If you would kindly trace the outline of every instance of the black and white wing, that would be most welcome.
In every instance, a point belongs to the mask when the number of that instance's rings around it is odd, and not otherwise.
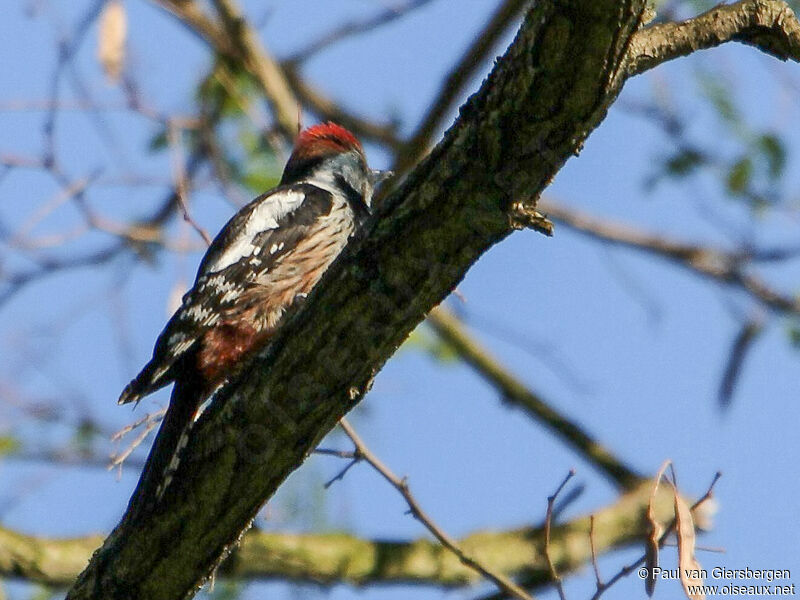
[[[211,244],[200,265],[194,286],[184,295],[181,305],[169,321],[157,340],[152,359],[123,391],[119,400],[120,404],[136,401],[173,381],[181,369],[181,361],[192,355],[205,333],[234,309],[248,290],[269,280],[266,274],[305,239],[314,226],[331,213],[334,203],[332,192],[310,184],[303,183],[279,187],[253,200],[230,219]]]

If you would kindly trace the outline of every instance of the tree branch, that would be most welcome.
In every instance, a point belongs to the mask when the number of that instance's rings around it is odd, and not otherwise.
[[[701,15],[683,22],[659,24],[640,30],[633,38],[630,44],[628,74],[633,75],[642,73],[664,62],[693,53],[698,50],[712,48],[731,41],[736,41],[753,46],[782,60],[800,61],[800,23],[787,3],[781,0],[742,0],[730,5],[721,5]]]
[[[449,588],[460,588],[476,585],[483,579],[439,543],[427,538],[405,541],[369,540],[342,533],[314,534],[269,533],[253,530],[244,535],[239,546],[219,570],[219,576],[248,580],[279,579],[327,586],[344,583],[360,586],[378,584],[416,584]],[[0,577],[18,578],[48,586],[62,587],[71,585],[103,539],[100,535],[65,539],[37,537],[0,528]],[[525,577],[526,583],[539,588],[550,583],[549,569],[544,554],[544,528],[538,525],[503,531],[480,531],[456,540],[458,546],[486,565],[508,577]],[[596,553],[604,553],[639,542],[646,534],[644,522],[640,517],[646,509],[651,487],[648,483],[594,513],[594,540]],[[583,517],[551,528],[550,551],[561,574],[576,570],[592,556],[589,538],[590,517]],[[672,498],[667,493],[659,504],[659,518],[668,521],[672,516]]]
[[[264,94],[273,110],[276,126],[287,139],[293,139],[298,131],[299,103],[292,92],[283,70],[263,45],[255,32],[245,19],[239,7],[234,0],[214,0],[214,4],[220,17],[220,23],[216,22],[203,11],[194,0],[153,0],[174,15],[185,25],[206,41],[218,52],[224,55],[241,60],[245,67],[258,81]]]
[[[437,96],[430,104],[430,108],[416,130],[398,153],[392,169],[397,173],[403,173],[413,166],[427,151],[437,131],[442,125],[445,118],[463,92],[466,85],[479,67],[483,64],[483,60],[494,47],[500,37],[509,27],[511,22],[518,17],[527,4],[527,0],[505,0],[494,13],[485,27],[443,81]]]
[[[249,73],[254,76],[275,111],[277,123],[289,140],[296,135],[300,105],[294,94],[315,111],[325,118],[334,120],[356,133],[360,138],[376,140],[395,150],[399,145],[395,126],[374,123],[351,114],[303,80],[295,64],[290,61],[279,65],[260,42],[254,31],[244,22],[238,9],[230,0],[215,0],[224,22],[222,26],[209,17],[193,0],[152,0],[176,17],[185,26],[204,41],[217,53],[238,60]],[[226,30],[233,30],[232,35]]]
[[[433,521],[421,507],[412,493],[406,479],[398,477],[376,456],[371,452],[345,418],[340,420],[340,426],[353,443],[357,458],[365,460],[388,482],[401,494],[409,507],[410,513],[428,529],[430,533],[464,565],[495,584],[500,590],[512,597],[522,600],[532,600],[528,594],[507,577],[491,568],[464,551],[460,546],[457,541],[452,538]],[[549,526],[546,526],[546,536],[549,541]]]
[[[442,141],[385,202],[329,270],[298,313],[279,330],[266,352],[223,389],[196,424],[171,483],[158,506],[132,517],[128,515],[105,541],[67,597],[71,598],[176,600],[192,594],[234,546],[264,503],[340,419],[366,393],[376,373],[428,311],[448,294],[479,256],[514,230],[508,208],[519,198],[537,198],[566,160],[577,152],[587,135],[601,122],[624,82],[624,59],[631,36],[639,28],[646,0],[540,1],[533,5],[516,39]]]
[[[397,126],[390,123],[374,123],[369,120],[356,116],[327,96],[321,91],[306,81],[301,75],[297,66],[290,63],[285,63],[284,67],[287,78],[298,96],[312,110],[323,118],[332,120],[346,127],[363,140],[371,140],[380,142],[395,152],[402,146],[397,134]]]
[[[363,21],[350,21],[340,26],[310,43],[287,58],[285,63],[296,65],[307,60],[341,40],[350,38],[354,36],[372,32],[376,29],[397,20],[430,3],[432,0],[408,0],[404,5],[385,9],[373,16]]]
[[[573,209],[548,202],[542,202],[539,208],[558,223],[602,242],[641,250],[671,261],[694,272],[726,285],[740,288],[764,305],[775,311],[796,315],[800,314],[800,298],[776,291],[755,275],[748,273],[745,268],[748,263],[763,258],[770,260],[781,253],[774,251],[733,252],[710,247],[676,241],[662,236],[647,233],[629,226],[597,218]],[[782,256],[791,257],[791,252]]]
[[[552,559],[551,538],[554,509],[555,502],[558,496],[569,481],[577,472],[572,468],[554,493],[547,498],[547,508],[544,529],[544,553],[549,572],[559,595],[560,600],[566,600],[566,596],[563,588],[562,579]],[[589,533],[590,541],[590,547],[593,558],[595,553],[591,539],[593,535],[593,516],[590,516],[590,529]]]

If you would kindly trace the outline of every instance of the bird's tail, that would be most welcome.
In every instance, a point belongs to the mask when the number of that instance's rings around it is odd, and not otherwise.
[[[175,384],[168,409],[164,417],[142,472],[139,482],[128,506],[128,518],[134,518],[143,510],[151,508],[157,504],[170,484],[173,475],[178,466],[180,455],[188,440],[188,435],[198,411],[204,400],[203,388],[195,383],[177,380]]]
[[[123,390],[118,400],[118,404],[122,405],[132,402],[138,403],[145,396],[167,385],[171,379],[168,375],[170,372],[171,364],[164,366],[161,361],[154,358],[141,371]]]

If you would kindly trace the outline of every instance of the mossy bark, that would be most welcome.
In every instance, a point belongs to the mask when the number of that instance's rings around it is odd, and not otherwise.
[[[462,563],[453,553],[432,539],[400,540],[377,540],[361,539],[344,533],[302,534],[270,533],[250,530],[233,553],[220,567],[219,574],[249,581],[271,579],[312,583],[320,585],[347,584],[362,586],[374,584],[417,584],[447,588],[465,587],[479,583],[480,575]],[[68,586],[73,582],[102,539],[98,536],[68,539],[43,538],[25,535],[0,528],[0,577],[15,577],[53,587]],[[459,539],[459,547],[489,568],[510,577],[523,577],[528,585],[538,587],[552,582],[543,552],[544,528],[531,526],[502,531],[480,531]],[[609,505],[594,511],[594,542],[597,553],[602,554],[625,545],[642,541],[648,533],[644,517],[653,484],[647,481]],[[550,553],[560,574],[564,575],[581,566],[591,559],[589,518],[585,516],[554,527],[551,534]],[[665,524],[673,518],[673,497],[668,489],[662,488],[654,507],[657,518]]]

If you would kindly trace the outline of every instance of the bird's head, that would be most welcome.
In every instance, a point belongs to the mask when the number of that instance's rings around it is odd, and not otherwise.
[[[292,153],[283,173],[281,184],[289,184],[307,182],[327,188],[342,191],[351,197],[357,195],[366,205],[370,204],[374,187],[387,176],[387,172],[373,170],[368,167],[362,146],[355,136],[345,128],[332,122],[311,126],[299,134]]]

